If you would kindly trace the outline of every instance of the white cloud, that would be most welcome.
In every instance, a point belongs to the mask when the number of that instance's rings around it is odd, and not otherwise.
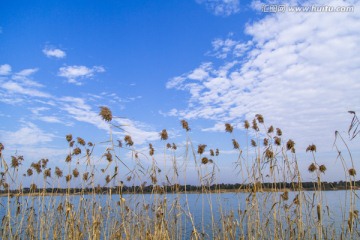
[[[236,13],[240,11],[240,1],[238,0],[196,0],[196,2],[200,4],[204,4],[208,10],[212,12],[214,15],[223,16],[228,16]]]
[[[1,87],[11,93],[21,94],[30,96],[35,97],[37,97],[48,98],[52,96],[44,92],[40,91],[36,89],[31,88],[27,88],[24,86],[23,86],[20,84],[13,81],[7,81],[9,82],[4,82],[1,86]]]
[[[62,103],[60,108],[68,113],[70,118],[71,117],[80,122],[85,122],[93,125],[100,129],[108,131],[110,129],[109,128],[108,124],[103,121],[97,112],[93,111],[90,105],[86,104],[85,100],[81,98],[71,97],[63,97],[58,100]]]
[[[209,76],[208,70],[211,68],[211,63],[204,63],[198,68],[192,71],[187,77],[187,78],[195,80],[203,80]]]
[[[67,57],[66,56],[66,54],[63,50],[51,47],[46,47],[43,49],[43,53],[48,57],[63,58]]]
[[[35,160],[35,161],[40,159],[45,158],[52,160],[55,158],[59,159],[59,157],[63,158],[68,154],[69,150],[65,148],[63,149],[54,148],[46,147],[23,147],[20,149],[16,149],[16,150],[19,155],[23,155],[25,158],[25,160],[31,159]],[[58,163],[58,161],[55,162]]]
[[[38,89],[44,86],[43,85],[31,79],[31,75],[37,72],[39,70],[36,68],[29,69],[24,69],[18,72],[2,78],[0,78],[0,95],[2,99],[0,101],[9,104],[14,104],[18,103],[23,102],[26,96],[44,98],[50,98],[51,95]],[[6,72],[11,73],[11,66],[4,68]]]
[[[25,77],[29,76],[37,72],[38,70],[38,68],[34,68],[30,69],[24,69],[14,75]]]
[[[214,56],[221,59],[225,59],[226,58],[230,55],[234,57],[238,57],[242,56],[251,46],[253,42],[249,41],[245,43],[240,41],[236,41],[230,38],[225,39],[221,39],[219,38],[217,39],[216,39],[212,42],[213,50],[209,55]]]
[[[101,66],[95,66],[91,68],[89,68],[85,66],[79,66],[76,65],[72,66],[60,67],[58,75],[59,76],[67,78],[69,83],[72,83],[78,85],[83,85],[81,84],[83,83],[78,80],[81,79],[92,78],[96,72],[97,73],[105,72],[105,69]]]
[[[11,66],[8,64],[2,64],[4,65],[0,65],[0,75],[9,75],[11,72]]]
[[[39,120],[50,123],[63,123],[63,121],[61,121],[58,117],[54,116],[41,116],[37,118],[39,119]]]
[[[117,122],[125,131],[122,135],[126,134],[131,136],[135,144],[140,145],[148,142],[155,141],[160,139],[159,132],[151,130],[150,127],[143,123],[137,121],[133,121],[128,119],[116,119]]]
[[[188,118],[202,118],[215,120],[215,126],[206,130],[220,130],[220,124],[229,121],[235,123],[242,122],[244,118],[252,119],[256,113],[262,113],[269,124],[274,124],[282,128],[286,135],[298,141],[297,145],[301,150],[309,144],[316,143],[320,151],[329,151],[332,146],[335,130],[346,129],[349,122],[348,110],[360,111],[360,82],[358,78],[360,74],[360,58],[357,54],[360,50],[360,35],[356,29],[360,29],[360,3],[356,2],[354,13],[313,13],[299,12],[295,14],[288,12],[280,14],[268,15],[263,19],[247,25],[246,32],[251,38],[251,46],[238,61],[226,62],[219,66],[212,65],[207,71],[207,76],[201,81],[195,81],[186,74],[173,78],[168,82],[167,87],[188,91],[191,95],[187,109],[172,109],[170,114]],[[214,51],[224,52],[228,55],[236,52],[234,46],[239,43],[230,40],[213,41]],[[339,4],[335,1],[328,4]],[[321,4],[316,2],[312,4]]]
[[[29,122],[29,123],[24,124],[20,129],[14,132],[10,131],[8,131],[0,130],[1,139],[5,145],[31,145],[31,146],[49,142],[51,142],[55,136],[52,134],[46,133],[35,125],[35,124]]]

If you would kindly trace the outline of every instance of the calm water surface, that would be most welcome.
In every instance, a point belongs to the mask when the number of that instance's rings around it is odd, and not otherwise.
[[[164,195],[150,194],[124,194],[123,196],[126,200],[126,204],[132,209],[136,211],[143,211],[143,206],[149,204],[150,208],[156,209],[166,198],[167,205],[170,212],[171,206],[176,202],[184,212],[191,213],[195,225],[197,229],[210,232],[212,223],[221,226],[222,216],[228,216],[233,213],[234,219],[240,219],[243,212],[251,206],[247,200],[252,197],[249,193],[241,193],[201,194],[194,193],[190,194],[168,194]],[[346,224],[350,203],[350,191],[324,191],[321,196],[323,215],[323,225],[335,226],[335,229],[339,229]],[[17,203],[35,209],[40,208],[42,203],[50,203],[42,206],[45,209],[65,201],[66,196],[52,196],[38,197],[23,196],[17,199],[14,197],[9,200],[5,197],[0,197],[0,221],[5,216],[7,211],[11,211],[13,217],[17,209]],[[274,203],[281,198],[279,193],[257,193],[256,198],[258,202],[260,215],[264,216],[275,207]],[[114,208],[118,207],[116,203],[120,200],[120,195],[94,195],[84,195],[84,199],[89,202],[95,200],[100,205],[105,208],[109,206]],[[308,207],[304,209],[304,215],[310,216],[312,214],[316,217],[316,206],[319,200],[319,193],[309,191],[303,193],[308,203]],[[188,215],[182,213],[182,224],[185,237],[190,235],[192,228],[192,224]],[[81,196],[72,196],[67,197],[76,208],[79,203]],[[289,198],[288,203],[290,205],[298,192],[289,192]],[[360,209],[359,203],[354,203],[355,209]],[[282,208],[279,212],[284,212],[286,208]],[[152,217],[152,211],[149,211],[149,216]],[[355,191],[359,195],[360,191]],[[284,200],[282,205],[285,206]]]

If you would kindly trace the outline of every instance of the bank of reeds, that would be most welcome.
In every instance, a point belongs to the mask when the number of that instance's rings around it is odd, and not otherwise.
[[[305,192],[302,188],[302,179],[296,155],[296,145],[293,140],[284,138],[281,129],[266,124],[262,115],[257,114],[253,120],[244,122],[243,129],[246,133],[245,145],[241,146],[234,133],[235,129],[229,122],[225,124],[224,129],[229,135],[229,142],[236,153],[234,164],[240,186],[231,196],[238,200],[238,204],[228,208],[220,195],[221,187],[217,183],[218,170],[221,169],[221,150],[214,148],[208,148],[206,144],[195,145],[191,138],[191,130],[187,121],[181,120],[181,126],[186,135],[185,144],[178,145],[170,141],[167,130],[163,130],[158,134],[163,146],[159,150],[149,143],[148,152],[138,151],[135,147],[131,135],[125,135],[121,141],[114,141],[111,131],[119,127],[112,123],[113,113],[106,107],[101,107],[100,116],[109,124],[110,138],[100,160],[105,167],[99,167],[99,159],[94,156],[94,148],[99,146],[80,137],[74,138],[70,133],[65,137],[70,152],[64,158],[65,168],[57,166],[45,159],[28,164],[23,156],[15,155],[6,160],[3,154],[7,147],[0,143],[1,167],[1,188],[6,194],[1,199],[1,227],[0,235],[2,239],[355,239],[360,237],[358,227],[358,211],[356,207],[357,196],[354,185],[356,172],[349,148],[345,157],[339,145],[347,146],[343,137],[337,131],[334,145],[343,167],[343,173],[349,186],[340,221],[334,221],[332,214],[335,210],[326,204],[323,194],[322,177],[326,172],[326,165],[319,163],[316,157],[316,145],[310,144],[305,151],[313,161],[305,171],[310,171],[316,180],[315,191]],[[198,187],[197,208],[194,213],[192,196],[187,188],[187,175],[190,167],[196,170]],[[354,115],[349,131],[353,139],[358,133],[359,121],[354,112],[350,112]],[[144,189],[151,184],[151,195],[145,194]],[[291,189],[287,187],[278,183],[292,183]],[[120,157],[124,152],[128,153],[128,158]],[[264,182],[268,183],[264,190]],[[65,190],[58,192],[60,188]]]

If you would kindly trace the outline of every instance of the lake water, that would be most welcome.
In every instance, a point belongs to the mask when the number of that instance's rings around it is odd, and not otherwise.
[[[189,239],[195,228],[204,238],[213,239],[213,233],[220,236],[228,228],[233,228],[237,238],[242,235],[246,236],[250,231],[254,231],[258,228],[268,228],[262,232],[268,235],[269,240],[274,237],[273,229],[276,224],[280,225],[279,231],[283,231],[283,235],[286,239],[286,230],[281,229],[287,227],[291,229],[302,221],[309,237],[317,233],[320,223],[324,233],[338,236],[347,229],[348,225],[349,212],[360,208],[355,195],[360,193],[356,191],[352,193],[348,191],[334,191],[314,192],[301,192],[302,202],[301,208],[293,202],[299,192],[289,192],[288,200],[282,199],[281,192],[247,193],[241,193],[199,194],[195,193],[189,194],[167,194],[163,195],[151,194],[124,194],[123,198],[127,201],[119,205],[120,195],[96,195],[74,196],[53,196],[35,197],[25,196],[17,198],[13,196],[10,200],[6,197],[0,197],[0,220],[10,213],[14,227],[25,225],[28,211],[33,210],[40,219],[40,215],[55,215],[57,207],[62,203],[65,209],[65,201],[72,204],[72,210],[80,215],[82,207],[90,209],[94,201],[104,213],[104,218],[105,223],[101,226],[105,229],[113,223],[112,219],[121,219],[122,210],[115,210],[123,207],[130,212],[136,221],[148,221],[145,219],[155,219],[161,213],[166,215],[161,217],[169,223],[175,221],[172,226],[179,228],[174,232],[177,239]],[[318,210],[318,203],[321,203],[321,221],[319,221]],[[353,230],[358,230],[358,220],[355,218]],[[354,201],[350,208],[350,199]],[[104,232],[103,239],[108,238]],[[92,215],[87,215],[90,221]],[[49,219],[49,225],[53,224]]]

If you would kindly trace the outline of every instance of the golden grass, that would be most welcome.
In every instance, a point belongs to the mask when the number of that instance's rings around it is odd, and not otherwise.
[[[316,144],[311,144],[306,150],[312,158],[312,162],[308,169],[317,179],[313,192],[303,191],[301,174],[297,160],[294,141],[283,139],[281,128],[266,127],[264,117],[258,113],[251,122],[245,121],[243,126],[246,133],[246,147],[241,147],[234,134],[235,128],[227,122],[224,129],[231,136],[229,142],[237,153],[235,164],[240,187],[231,191],[238,200],[237,206],[227,207],[220,194],[231,190],[224,190],[216,182],[220,155],[220,149],[208,149],[206,144],[199,144],[196,148],[190,138],[190,128],[187,121],[182,120],[181,124],[186,134],[185,145],[179,148],[175,143],[166,142],[169,138],[166,128],[159,133],[159,139],[164,141],[163,158],[165,166],[159,165],[155,155],[156,149],[149,143],[149,153],[143,153],[136,150],[130,134],[124,137],[125,147],[120,140],[116,145],[111,134],[102,158],[107,167],[98,169],[93,156],[95,144],[78,137],[74,140],[71,134],[65,136],[69,146],[69,154],[64,157],[65,169],[58,167],[50,168],[48,158],[26,165],[23,156],[12,156],[10,160],[6,159],[3,154],[6,146],[0,143],[1,170],[2,210],[0,234],[1,239],[355,239],[360,237],[357,227],[359,223],[356,202],[355,170],[352,158],[346,160],[338,146],[337,141],[348,146],[337,131],[335,146],[349,186],[347,199],[343,206],[340,224],[334,224],[331,206],[327,205],[324,197],[321,178],[326,172],[326,166],[318,164],[316,160]],[[191,160],[194,164],[199,186],[197,192],[179,183],[186,183],[188,164]],[[112,124],[113,115],[109,108],[101,106],[100,115],[109,125],[110,130],[118,126]],[[119,151],[130,151],[134,164],[124,161],[120,158]],[[358,119],[353,112],[354,117],[349,130],[354,138],[357,134]],[[197,193],[197,201],[201,203],[195,213],[193,207],[192,193]],[[150,195],[146,195],[145,188],[152,184]],[[57,188],[65,186],[65,191],[58,193]],[[290,188],[280,183],[287,182],[292,184]],[[18,182],[22,173],[26,181]],[[151,162],[150,167],[145,166],[144,161]],[[125,191],[125,185],[134,186]],[[21,191],[28,186],[28,192]]]

